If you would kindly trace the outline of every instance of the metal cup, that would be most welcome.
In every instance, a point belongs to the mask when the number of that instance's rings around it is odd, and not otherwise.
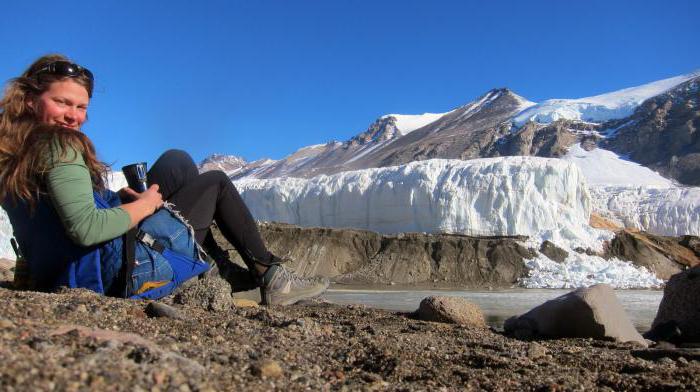
[[[146,191],[148,187],[147,184],[147,163],[143,162],[127,165],[122,167],[122,171],[130,188],[139,193]]]

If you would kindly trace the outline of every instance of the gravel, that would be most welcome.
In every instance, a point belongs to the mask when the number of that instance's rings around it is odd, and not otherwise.
[[[488,329],[417,320],[406,314],[378,310],[356,305],[340,305],[310,301],[287,307],[236,307],[232,301],[204,296],[205,300],[170,304],[178,317],[150,317],[146,315],[147,302],[103,297],[85,290],[69,290],[56,294],[16,291],[0,288],[0,359],[0,391],[50,390],[81,391],[107,390],[128,391],[310,390],[583,390],[596,389],[615,390],[700,389],[700,356],[697,349],[685,348],[681,355],[674,355],[671,349],[655,355],[635,345],[585,339],[537,341],[517,340]]]

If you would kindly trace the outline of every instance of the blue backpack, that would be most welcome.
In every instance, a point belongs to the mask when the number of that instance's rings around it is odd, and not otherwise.
[[[200,258],[200,253],[190,228],[176,212],[167,207],[161,209],[123,236],[92,247],[80,247],[72,243],[66,236],[52,207],[47,208],[46,202],[40,203],[37,213],[30,215],[24,205],[8,208],[7,203],[3,203],[13,224],[20,248],[27,257],[31,275],[41,275],[45,282],[48,274],[50,279],[42,288],[54,289],[61,286],[76,288],[86,288],[101,294],[106,294],[135,299],[158,299],[170,294],[184,282],[209,270],[209,264]],[[167,269],[166,279],[151,281],[133,277],[139,259]],[[121,203],[113,192],[107,191],[104,196],[97,192],[93,192],[96,207],[100,209],[113,208]],[[103,270],[103,266],[119,268],[116,282],[104,282],[104,277],[115,275]]]

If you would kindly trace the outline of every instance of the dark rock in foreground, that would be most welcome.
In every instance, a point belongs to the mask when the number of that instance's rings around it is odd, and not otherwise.
[[[664,290],[664,295],[661,302],[655,319],[652,325],[652,330],[663,326],[667,329],[673,327],[678,328],[679,336],[673,336],[671,340],[678,342],[700,342],[700,266],[680,273],[671,277]]]
[[[539,305],[523,315],[506,320],[505,327],[506,332],[522,337],[556,338],[569,337],[604,339],[611,339],[622,342],[633,342],[647,347],[646,341],[635,329],[611,287],[603,283],[586,288],[578,289]]]

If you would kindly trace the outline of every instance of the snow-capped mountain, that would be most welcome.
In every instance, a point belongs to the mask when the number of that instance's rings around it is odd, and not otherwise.
[[[244,175],[236,174],[232,175],[232,179],[247,178],[271,178],[287,176],[309,178],[321,174],[331,174],[349,170],[386,166],[433,158],[446,158],[469,159],[489,155],[483,153],[484,144],[492,145],[499,136],[508,132],[509,128],[500,125],[518,113],[535,104],[506,89],[494,89],[465,105],[445,113],[428,113],[420,115],[403,115],[393,114],[382,116],[369,126],[367,130],[344,142],[334,142],[302,148],[285,158],[260,167],[253,173]]]
[[[674,77],[642,85],[595,96],[575,99],[551,99],[535,105],[518,114],[514,119],[515,125],[521,125],[529,121],[541,123],[549,123],[562,119],[599,123],[614,119],[619,119],[632,115],[635,109],[648,99],[663,93],[687,81],[700,76],[700,70],[689,74]]]
[[[630,148],[612,142],[616,135],[634,135],[635,131],[625,132],[641,122],[637,117],[654,118],[648,114],[667,103],[650,103],[672,94],[678,107],[689,107],[692,115],[697,111],[697,88],[700,71],[691,73],[592,97],[573,99],[552,99],[539,103],[532,102],[507,89],[494,89],[465,105],[444,113],[427,113],[420,115],[407,115],[391,114],[380,117],[365,131],[345,142],[333,142],[303,148],[282,160],[257,163],[255,170],[241,170],[232,174],[231,178],[270,178],[287,176],[308,178],[321,174],[331,174],[349,170],[388,166],[433,158],[460,159],[516,155],[532,155],[550,157],[559,157],[565,154],[569,146],[587,135],[594,139],[607,138],[604,146],[621,154],[630,154]],[[640,140],[641,148],[633,152],[632,158],[685,183],[694,183],[692,177],[700,181],[700,174],[688,173],[691,163],[683,161],[671,168],[671,158],[675,155],[677,160],[690,152],[667,154],[663,164],[648,161],[651,155],[644,153],[651,146]],[[697,137],[687,133],[673,144],[684,148],[689,144],[691,152],[700,152],[694,144]],[[663,118],[664,123],[679,127],[684,126],[671,118]],[[685,95],[676,91],[686,85]],[[693,122],[691,132],[698,120],[684,118]],[[648,160],[637,159],[635,154]]]

